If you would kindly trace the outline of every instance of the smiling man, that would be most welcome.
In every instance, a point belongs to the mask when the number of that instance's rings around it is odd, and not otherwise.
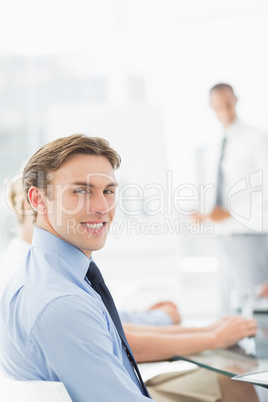
[[[32,380],[60,381],[64,383],[73,401],[81,402],[96,401],[148,401],[149,394],[140,377],[130,349],[125,338],[117,312],[110,295],[99,290],[103,283],[97,267],[92,260],[92,252],[103,247],[115,212],[115,190],[117,186],[113,171],[120,166],[120,159],[116,152],[110,148],[108,142],[100,138],[90,138],[80,134],[56,140],[44,146],[34,154],[25,167],[23,177],[24,189],[32,209],[35,226],[32,246],[27,257],[22,263],[5,290],[1,302],[0,325],[0,359],[3,370],[15,379]]]

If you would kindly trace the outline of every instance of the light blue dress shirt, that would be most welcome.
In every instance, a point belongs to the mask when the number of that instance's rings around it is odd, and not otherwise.
[[[142,395],[139,382],[133,370],[114,325],[100,297],[85,278],[90,261],[80,250],[48,232],[39,228],[35,228],[32,246],[27,256],[9,283],[2,296],[0,309],[0,360],[2,369],[9,375],[18,380],[42,380],[63,382],[74,402],[127,402],[148,401],[148,398]]]

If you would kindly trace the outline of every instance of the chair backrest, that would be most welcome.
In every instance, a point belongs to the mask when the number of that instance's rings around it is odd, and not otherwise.
[[[72,402],[72,401],[65,387],[62,382],[38,381],[23,381],[15,380],[7,378],[2,375],[0,382],[0,401],[11,402]]]

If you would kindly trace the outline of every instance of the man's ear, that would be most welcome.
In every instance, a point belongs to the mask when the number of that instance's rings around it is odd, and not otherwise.
[[[28,192],[28,198],[33,209],[40,214],[44,214],[47,212],[46,197],[46,196],[43,191],[37,188],[38,187],[31,186]]]

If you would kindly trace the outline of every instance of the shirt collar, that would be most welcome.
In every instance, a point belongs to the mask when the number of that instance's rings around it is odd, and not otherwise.
[[[89,267],[90,262],[92,261],[92,257],[88,258],[83,252],[76,247],[60,238],[49,232],[41,228],[35,227],[33,235],[32,246],[34,248],[41,248],[52,253],[56,254],[59,258],[63,259],[65,263],[70,267],[72,267],[72,275],[76,276],[80,280],[84,280],[86,274]]]
[[[234,121],[226,128],[224,130],[224,138],[225,136],[227,140],[231,135],[233,135],[234,132],[236,132],[237,128],[241,123],[240,119],[237,116]]]

